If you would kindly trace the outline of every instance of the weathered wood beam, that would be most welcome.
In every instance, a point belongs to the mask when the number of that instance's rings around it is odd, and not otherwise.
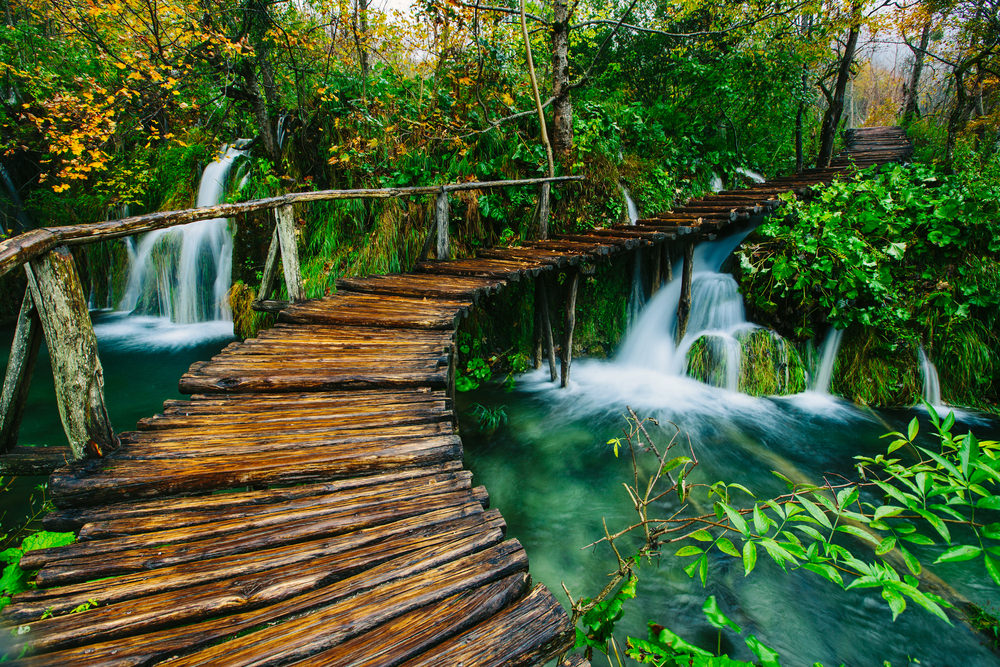
[[[304,301],[305,297],[302,281],[297,244],[295,230],[294,208],[290,204],[276,209],[276,230],[279,241],[283,272],[290,302]]]
[[[439,260],[445,260],[450,258],[449,234],[449,226],[450,210],[447,192],[442,191],[437,195],[435,205],[435,214],[437,238],[436,249],[436,258]]]
[[[673,281],[673,271],[671,251],[669,243],[663,243],[661,247],[662,251],[664,271],[664,279],[667,284]]]
[[[33,371],[42,338],[42,329],[29,287],[25,291],[16,326],[0,399],[0,453],[9,452],[17,443],[19,427],[22,420]]]
[[[98,354],[97,340],[89,316],[86,299],[69,249],[62,246],[25,265],[29,286],[44,334],[51,360],[58,408],[73,456],[78,460],[88,456],[99,456],[117,446],[117,440],[111,428],[105,404],[103,372]]]
[[[270,297],[274,287],[274,283],[277,273],[277,269],[278,255],[280,243],[278,229],[276,224],[273,232],[262,276],[260,289],[257,295],[257,301],[262,302],[267,301]]]
[[[561,388],[568,385],[572,360],[573,338],[575,326],[575,309],[579,280],[579,270],[572,270],[568,279],[567,294],[565,305],[565,331],[561,369]]]
[[[662,264],[663,254],[659,247],[654,247],[652,251],[652,280],[650,292],[650,296],[654,295],[660,289],[662,281]]]
[[[691,308],[691,288],[693,268],[693,258],[694,242],[687,242],[684,247],[684,254],[680,297],[678,307],[678,315],[677,342],[679,343],[685,336]]]
[[[59,245],[78,245],[133,235],[208,219],[233,217],[238,214],[267,209],[274,209],[296,203],[369,198],[385,199],[434,194],[464,190],[486,190],[498,188],[583,180],[582,175],[542,178],[464,183],[415,187],[317,191],[285,194],[276,197],[175,211],[166,211],[120,219],[80,225],[41,228],[0,242],[0,276],[18,266],[40,256]]]
[[[554,343],[548,294],[547,276],[540,276],[536,282],[536,307],[540,309],[541,333],[546,348],[551,381],[555,382],[557,378]]]

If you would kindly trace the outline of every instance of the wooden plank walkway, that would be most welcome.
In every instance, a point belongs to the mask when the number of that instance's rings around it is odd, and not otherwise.
[[[343,279],[335,296],[294,305],[281,313],[276,327],[192,366],[179,382],[191,400],[166,402],[162,413],[141,421],[111,456],[63,467],[50,477],[50,494],[58,509],[44,520],[46,529],[79,531],[76,544],[26,553],[21,567],[36,571],[36,589],[18,595],[2,614],[18,665],[514,665],[544,663],[571,648],[575,634],[566,613],[545,586],[531,586],[525,552],[516,539],[504,539],[504,521],[462,465],[462,448],[449,395],[457,322],[476,303],[514,281],[683,236],[716,233],[777,208],[776,194],[827,180],[850,165],[905,158],[910,146],[900,131],[879,129],[856,131],[834,167],[700,199],[637,224],[565,236],[519,248],[486,250],[479,258],[420,264],[412,274]]]

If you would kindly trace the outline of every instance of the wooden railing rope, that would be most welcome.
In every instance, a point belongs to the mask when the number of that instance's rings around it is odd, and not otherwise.
[[[279,310],[289,304],[285,301],[267,301],[276,286],[278,259],[290,303],[305,300],[295,235],[294,203],[370,198],[379,199],[434,195],[438,260],[450,257],[448,193],[536,185],[548,190],[552,183],[584,180],[581,175],[513,180],[463,182],[444,185],[302,192],[255,200],[182,210],[161,212],[89,224],[40,228],[0,242],[0,277],[23,264],[29,279],[0,396],[0,455],[14,448],[40,343],[43,335],[51,357],[59,412],[73,458],[99,456],[118,445],[110,425],[103,395],[103,372],[97,352],[97,344],[82,286],[68,246],[89,244],[215,218],[228,218],[246,212],[274,209],[275,226],[255,307],[261,310]],[[539,238],[547,238],[547,211],[542,211],[538,226]]]

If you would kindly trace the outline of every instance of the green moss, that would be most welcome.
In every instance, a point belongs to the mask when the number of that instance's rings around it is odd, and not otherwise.
[[[803,392],[806,388],[806,371],[804,363],[798,352],[791,343],[772,330],[757,328],[736,334],[741,344],[741,364],[739,384],[740,391],[754,396],[785,395]]]
[[[730,370],[727,348],[733,341],[719,335],[705,334],[695,340],[686,353],[686,374],[691,377],[704,383],[719,387],[725,387],[729,385],[729,376]]]
[[[833,372],[831,392],[858,403],[875,406],[914,405],[922,396],[922,381],[915,348],[911,345],[891,341],[876,329],[851,327],[845,333]]]

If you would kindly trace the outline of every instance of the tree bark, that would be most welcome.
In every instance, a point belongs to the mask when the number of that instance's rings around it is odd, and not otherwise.
[[[817,167],[823,168],[828,167],[832,158],[836,136],[843,112],[846,89],[851,76],[851,66],[853,62],[861,27],[856,17],[849,30],[848,37],[840,63],[834,90],[832,95],[828,97],[828,105],[823,118],[820,140],[820,148],[817,160]]]
[[[25,292],[15,331],[0,400],[0,453],[10,451],[17,443],[18,430],[22,419],[32,376],[42,337],[42,331],[29,286]]]
[[[57,404],[71,450],[76,459],[101,455],[117,446],[117,440],[112,431],[104,401],[103,372],[98,353],[96,337],[90,320],[85,297],[69,249],[61,247],[25,265],[30,289],[44,332],[52,366]]]
[[[678,344],[685,336],[691,308],[691,291],[693,271],[693,258],[694,242],[687,242],[684,247],[684,251],[681,288],[678,308],[677,333],[676,340]]]
[[[916,50],[910,46],[914,58],[914,62],[909,82],[904,87],[904,107],[901,123],[905,128],[916,118],[920,117],[919,104],[919,84],[921,79],[925,53],[929,43],[931,30],[931,22],[929,19],[922,28],[919,46]]]
[[[538,119],[540,124],[541,140],[546,152],[548,172],[549,178],[554,176],[554,165],[553,150],[548,134],[546,121],[538,87],[538,82],[533,61],[530,38],[527,27],[525,8],[525,0],[520,0],[520,20],[524,44],[526,51],[526,62]],[[547,214],[548,204],[547,190],[543,189],[540,205],[539,225],[546,225],[545,229],[540,228],[538,237],[543,240],[547,238]]]
[[[289,301],[294,302],[305,300],[305,295],[301,275],[300,265],[295,230],[294,208],[290,204],[276,209],[276,227],[282,259],[282,265]]]
[[[579,271],[574,268],[568,282],[565,310],[565,332],[561,368],[561,387],[567,387],[569,380],[572,358],[575,323],[575,309],[579,280]]]
[[[553,9],[554,13],[552,32],[553,108],[554,117],[553,130],[553,148],[555,155],[566,168],[572,159],[573,139],[573,110],[569,77],[569,23],[570,13],[567,0],[554,0]]]

